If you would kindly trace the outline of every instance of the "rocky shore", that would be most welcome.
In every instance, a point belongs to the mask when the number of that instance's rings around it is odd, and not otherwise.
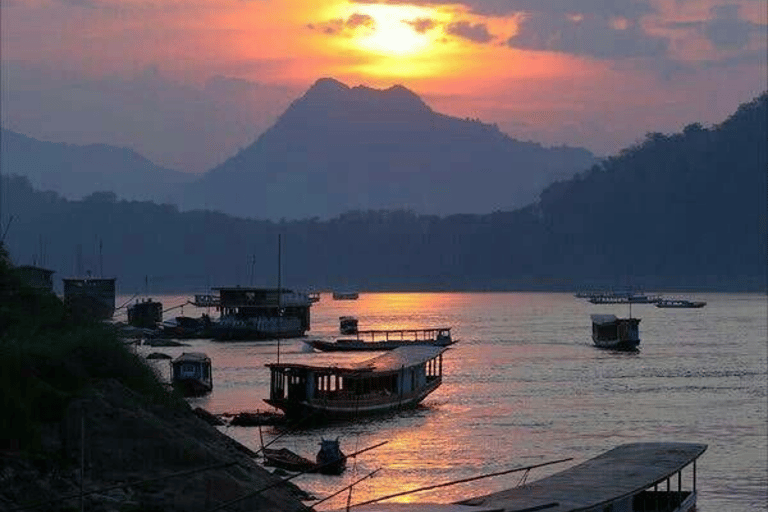
[[[241,511],[301,512],[311,510],[301,502],[307,495],[291,483],[285,483],[256,463],[252,452],[199,418],[185,403],[158,405],[115,381],[107,379],[98,383],[82,396],[70,401],[61,420],[43,425],[40,450],[33,455],[12,450],[0,452],[0,510],[80,510],[80,460],[84,461],[84,509],[97,512],[158,511],[178,511],[201,512],[215,509],[225,503],[249,496],[228,506],[224,510]]]

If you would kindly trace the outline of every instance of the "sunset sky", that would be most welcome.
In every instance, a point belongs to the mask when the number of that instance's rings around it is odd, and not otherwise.
[[[162,166],[198,172],[207,170],[249,144],[320,77],[333,77],[351,86],[361,84],[382,89],[399,83],[416,92],[437,112],[495,123],[511,137],[554,145],[581,145],[600,155],[608,155],[641,140],[648,131],[674,132],[693,122],[716,124],[767,88],[766,0],[467,0],[450,3],[434,0],[372,2],[273,0],[2,0],[2,126],[44,140],[77,143],[101,142],[131,147]]]

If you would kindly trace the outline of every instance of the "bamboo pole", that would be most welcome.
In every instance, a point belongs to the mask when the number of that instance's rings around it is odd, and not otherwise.
[[[474,481],[476,480],[523,471],[572,460],[573,458],[571,457],[524,467],[492,473],[477,476],[423,487],[388,495],[352,505],[352,507],[356,507],[374,503],[401,496],[447,486]]]

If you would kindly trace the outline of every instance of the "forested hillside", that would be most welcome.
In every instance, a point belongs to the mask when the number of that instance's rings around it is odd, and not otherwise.
[[[82,201],[68,201],[50,193],[36,192],[25,180],[4,178],[3,216],[14,215],[6,240],[16,263],[42,263],[58,272],[55,278],[90,269],[117,277],[121,293],[197,290],[219,285],[276,285],[278,233],[283,235],[283,284],[290,287],[324,289],[350,287],[365,290],[398,290],[573,289],[585,286],[639,286],[651,289],[765,289],[768,235],[766,226],[768,187],[766,183],[768,133],[766,127],[768,95],[763,95],[742,107],[722,124],[707,128],[693,124],[677,135],[649,134],[645,141],[616,155],[575,178],[548,186],[537,202],[519,210],[482,215],[423,216],[404,211],[349,212],[324,222],[318,219],[278,222],[239,219],[219,213],[201,211],[181,213],[173,206],[121,201],[110,194],[96,194]]]

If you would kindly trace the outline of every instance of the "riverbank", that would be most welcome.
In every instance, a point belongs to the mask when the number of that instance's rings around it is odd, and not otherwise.
[[[122,344],[113,328],[72,317],[56,296],[23,285],[5,258],[0,258],[0,423],[0,511],[23,510],[75,510],[81,508],[92,512],[165,511],[210,511],[229,503],[226,510],[292,512],[309,511],[301,500],[307,495],[291,484],[283,482],[255,462],[252,452],[198,417],[183,399],[164,387],[144,361]]]

